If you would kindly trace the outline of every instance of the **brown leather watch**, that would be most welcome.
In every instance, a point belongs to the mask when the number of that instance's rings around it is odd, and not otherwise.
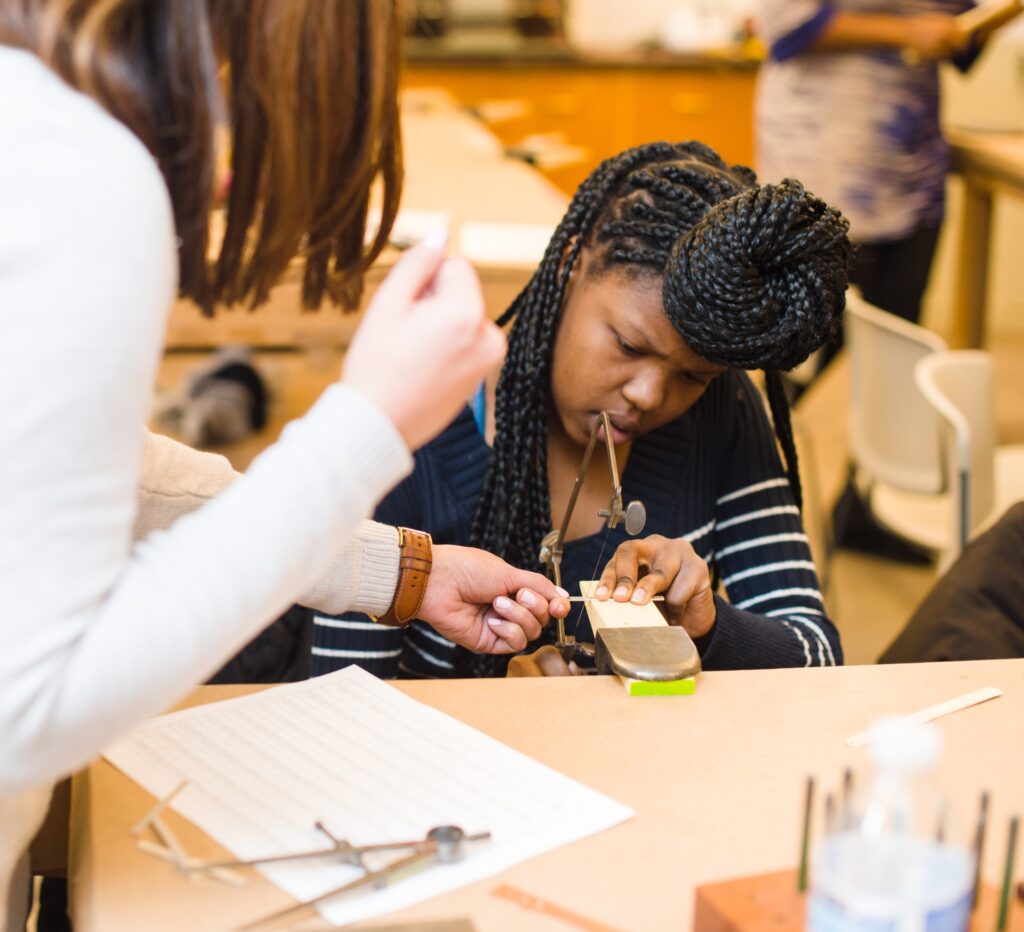
[[[388,626],[407,627],[416,617],[422,604],[432,565],[432,541],[429,533],[402,527],[398,527],[400,551],[399,577],[394,598],[391,605],[384,614],[375,619],[378,623]]]

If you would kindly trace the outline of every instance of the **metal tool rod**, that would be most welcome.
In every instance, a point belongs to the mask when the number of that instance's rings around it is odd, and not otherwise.
[[[813,777],[808,777],[806,784],[801,841],[800,859],[798,875],[798,893],[806,893],[811,827],[811,821],[815,782]]]
[[[599,421],[604,426],[606,445],[612,479],[613,488],[617,493],[621,493],[621,485],[617,463],[614,451],[614,447],[611,436],[611,428],[610,419],[607,412],[601,411]]]
[[[1007,926],[1014,865],[1015,851],[1017,842],[1019,823],[1019,818],[1015,815],[1010,822],[1004,868],[1003,881],[1001,891],[997,927],[998,932],[1004,932]]]
[[[989,793],[985,790],[980,797],[978,817],[973,845],[973,851],[975,859],[975,869],[972,899],[972,910],[976,908],[981,886],[981,871],[986,834],[989,805]]]
[[[593,596],[570,596],[567,601],[574,602],[578,602],[607,601],[609,600],[600,600]],[[648,601],[653,602],[665,602],[665,596],[657,595],[650,598]]]
[[[187,870],[201,872],[224,868],[256,867],[271,864],[308,860],[339,858],[349,858],[349,863],[359,864],[363,855],[419,848],[432,842],[423,838],[413,841],[386,842],[368,845],[354,846],[342,840],[335,841],[335,847],[242,860],[229,860],[214,862],[198,862],[188,866]],[[461,842],[475,842],[490,839],[490,832],[482,832],[463,836]]]
[[[598,432],[602,422],[600,417],[593,426],[583,458],[575,480],[573,488],[558,530],[555,546],[560,556],[563,549],[564,541],[575,506],[586,477],[586,473],[596,445]]]
[[[437,844],[422,841],[420,849],[385,867],[374,871],[370,871],[355,880],[330,890],[318,896],[262,918],[240,927],[239,932],[247,930],[267,927],[301,914],[314,908],[321,903],[347,892],[369,885],[384,886],[392,875],[421,863],[425,864],[437,852]]]
[[[852,799],[854,782],[854,776],[852,768],[848,766],[844,770],[843,775],[842,798],[840,808],[840,829],[844,829],[852,823],[853,817],[851,808],[853,803]]]
[[[266,865],[299,861],[335,858],[348,858],[351,863],[358,863],[359,850],[349,847],[339,846],[339,847],[277,855],[241,860],[230,860],[196,863],[188,867],[188,871],[205,872],[223,868],[257,867]]]

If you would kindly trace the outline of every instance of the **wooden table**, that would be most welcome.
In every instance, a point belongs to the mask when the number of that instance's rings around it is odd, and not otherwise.
[[[494,896],[494,889],[505,883],[619,930],[677,930],[691,927],[695,886],[713,880],[793,866],[797,855],[803,781],[814,773],[823,792],[839,787],[843,767],[851,765],[866,779],[868,754],[843,743],[881,715],[913,711],[991,684],[1004,690],[1003,697],[939,720],[947,747],[937,776],[952,798],[953,814],[971,822],[982,788],[992,792],[993,808],[983,874],[992,883],[998,879],[1009,814],[1024,811],[1024,744],[1020,740],[1024,709],[1024,660],[901,666],[706,673],[693,697],[630,699],[611,678],[401,682],[400,689],[635,809],[637,817],[620,826],[518,865],[500,875],[418,905],[363,927],[468,918],[479,932],[525,929],[560,932],[572,927]],[[238,890],[205,880],[190,882],[167,865],[138,852],[127,830],[152,804],[153,798],[104,761],[75,779],[70,858],[72,913],[76,931],[229,929],[291,901],[261,878]],[[211,840],[173,813],[167,817],[192,854],[208,856],[219,850]],[[212,701],[238,693],[238,687],[206,687],[192,701]]]
[[[1024,133],[993,134],[954,130],[947,133],[952,147],[953,167],[964,179],[963,219],[960,234],[957,279],[950,344],[953,348],[980,347],[984,344],[989,270],[990,245],[994,196],[1002,192],[1024,198]]]
[[[450,217],[453,245],[458,250],[458,232],[464,223],[532,224],[557,225],[568,202],[562,193],[527,164],[505,157],[501,144],[477,121],[464,112],[443,91],[407,91],[403,98],[402,118],[405,176],[401,206],[403,210],[446,212]],[[316,313],[301,310],[301,267],[297,265],[287,271],[280,284],[272,290],[268,303],[253,313],[239,307],[220,309],[213,319],[205,318],[191,302],[180,301],[172,308],[165,345],[171,349],[207,349],[232,343],[274,348],[346,347],[358,323],[358,314],[345,315],[327,303]],[[514,259],[479,267],[489,312],[495,317],[502,312],[530,278],[535,266]],[[365,294],[369,295],[398,255],[393,249],[383,255],[367,277]]]

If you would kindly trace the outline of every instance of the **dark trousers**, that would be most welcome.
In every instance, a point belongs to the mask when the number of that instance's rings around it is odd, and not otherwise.
[[[939,224],[919,228],[906,238],[882,242],[857,244],[849,282],[857,286],[868,303],[915,323],[920,321],[922,298],[928,282],[940,230]],[[823,351],[818,371],[822,371],[843,345],[841,330],[836,340]]]
[[[859,288],[866,302],[918,324],[921,314],[921,303],[928,281],[940,229],[938,225],[919,228],[907,238],[888,242],[860,244],[856,251],[851,280]]]

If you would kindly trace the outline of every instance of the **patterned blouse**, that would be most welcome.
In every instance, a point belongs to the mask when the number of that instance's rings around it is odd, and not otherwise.
[[[852,236],[860,242],[881,242],[907,237],[921,227],[938,225],[943,217],[945,176],[949,167],[949,149],[940,129],[940,96],[938,66],[932,62],[910,65],[898,48],[807,52],[837,12],[906,15],[943,12],[957,15],[975,4],[966,0],[760,0],[759,31],[771,49],[759,77],[756,123],[760,180],[774,183],[785,177],[796,177],[818,196],[840,208],[850,220]],[[966,70],[976,55],[976,49],[956,58],[956,66]]]

